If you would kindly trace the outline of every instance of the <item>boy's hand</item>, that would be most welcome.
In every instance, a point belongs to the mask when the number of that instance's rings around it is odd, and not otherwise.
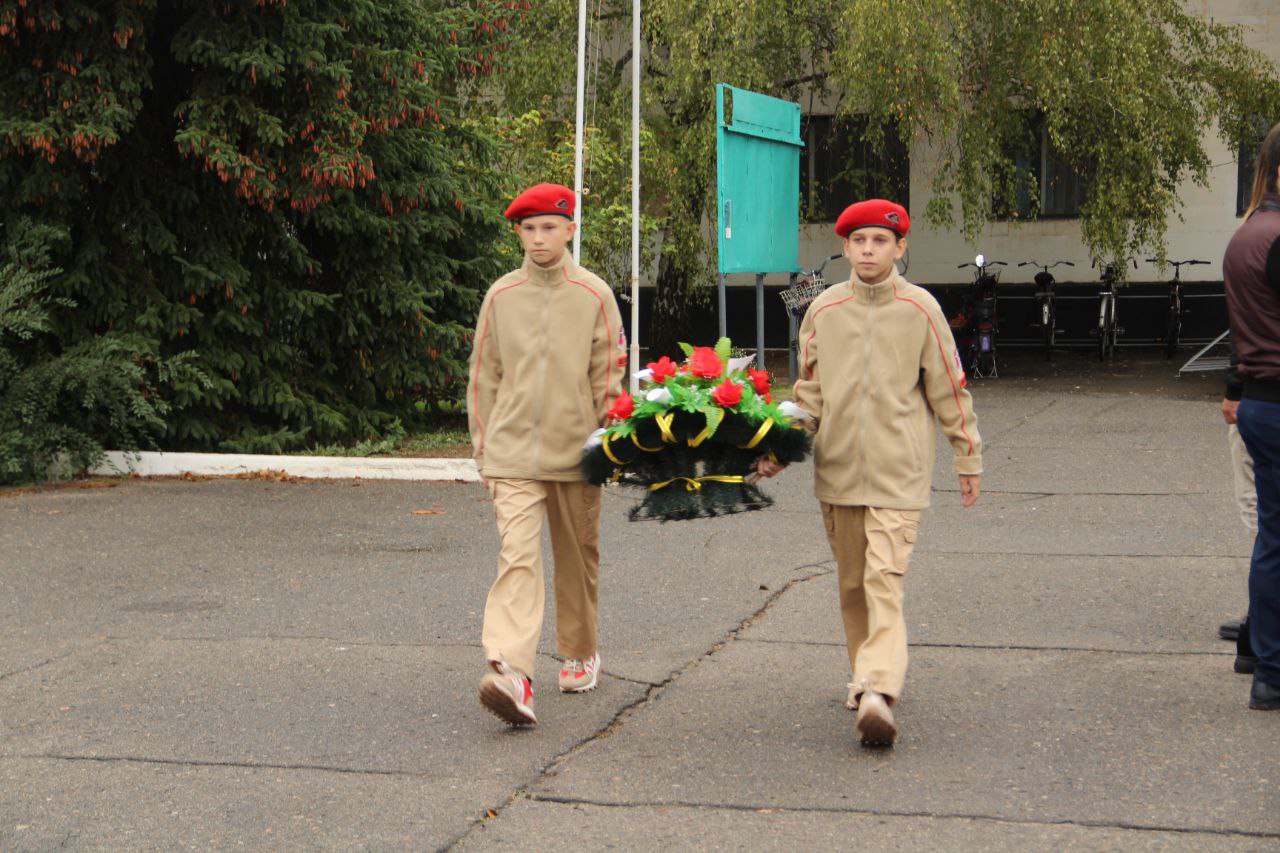
[[[757,460],[756,467],[756,473],[748,477],[746,482],[750,483],[754,483],[763,477],[772,477],[779,473],[786,467],[785,465],[771,460],[767,457],[761,457]]]
[[[1224,418],[1227,424],[1237,424],[1237,412],[1239,404],[1238,400],[1223,399],[1222,404],[1222,410]]]
[[[980,494],[981,475],[966,475],[960,474],[959,481],[963,507],[968,508],[975,504]]]

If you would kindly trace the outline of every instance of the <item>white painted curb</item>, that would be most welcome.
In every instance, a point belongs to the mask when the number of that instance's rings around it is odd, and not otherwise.
[[[312,456],[146,452],[130,453],[109,450],[103,462],[89,473],[108,476],[134,473],[140,476],[172,476],[186,474],[209,476],[232,475],[263,471],[281,471],[290,476],[303,478],[427,480],[432,481],[480,481],[474,459],[459,458],[324,457]]]

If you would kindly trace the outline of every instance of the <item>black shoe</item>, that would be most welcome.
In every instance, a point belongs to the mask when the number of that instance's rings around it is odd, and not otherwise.
[[[1223,623],[1219,626],[1218,633],[1221,639],[1229,641],[1234,641],[1238,639],[1241,627],[1244,621],[1242,618],[1237,620],[1230,620]]]
[[[1249,709],[1260,710],[1280,710],[1280,688],[1260,680],[1255,676],[1252,683],[1249,704]]]
[[[1234,672],[1241,674],[1251,674],[1255,673],[1258,661],[1256,656],[1243,655],[1237,654],[1234,661]]]

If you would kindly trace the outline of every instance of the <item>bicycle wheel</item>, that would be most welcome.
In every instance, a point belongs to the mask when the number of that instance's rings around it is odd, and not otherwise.
[[[1052,361],[1052,353],[1056,338],[1056,313],[1054,301],[1051,297],[1043,303],[1041,309],[1042,334],[1045,348],[1045,355],[1046,361]]]
[[[1175,298],[1170,303],[1166,326],[1165,354],[1170,360],[1174,355],[1179,344],[1181,327],[1181,308],[1179,299]]]
[[[1113,296],[1109,300],[1107,322],[1108,333],[1107,338],[1107,350],[1106,355],[1108,360],[1113,360],[1117,343],[1118,329],[1117,309],[1115,297]]]
[[[1100,302],[1098,324],[1098,355],[1100,361],[1105,361],[1107,353],[1107,345],[1109,330],[1111,312],[1110,311],[1110,299],[1104,293]]]

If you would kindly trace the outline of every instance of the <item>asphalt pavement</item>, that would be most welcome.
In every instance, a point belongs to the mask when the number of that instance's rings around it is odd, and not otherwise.
[[[911,666],[898,714],[903,736],[892,751],[862,749],[843,704],[848,676],[831,563],[807,466],[794,466],[765,487],[777,501],[769,511],[667,525],[625,521],[632,493],[606,491],[602,540],[602,685],[587,696],[557,694],[551,595],[535,680],[538,727],[509,730],[478,706],[480,612],[496,568],[497,538],[485,490],[473,482],[114,479],[0,496],[0,849],[716,849],[1275,850],[1280,847],[1280,714],[1247,710],[1248,677],[1232,672],[1233,647],[1215,637],[1218,622],[1243,613],[1249,538],[1235,511],[1224,426],[1211,392],[1035,381],[1006,378],[974,384],[979,424],[987,446],[983,498],[966,511],[944,460],[906,582]]]

